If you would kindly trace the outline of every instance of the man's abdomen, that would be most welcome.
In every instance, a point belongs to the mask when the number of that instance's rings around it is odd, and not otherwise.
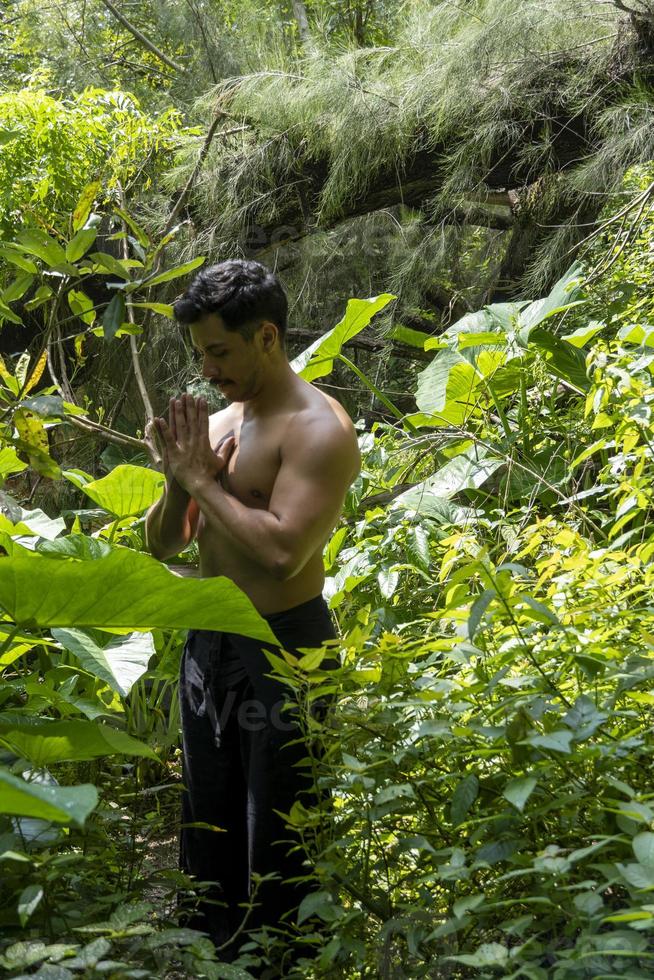
[[[321,549],[314,554],[298,574],[287,580],[281,581],[266,573],[262,566],[236,550],[230,541],[205,527],[198,535],[200,554],[200,573],[202,577],[224,576],[232,580],[250,599],[259,612],[264,615],[280,612],[298,605],[321,594],[324,584],[324,568]]]

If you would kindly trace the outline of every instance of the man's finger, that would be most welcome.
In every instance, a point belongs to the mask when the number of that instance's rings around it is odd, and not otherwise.
[[[177,440],[177,432],[175,418],[175,398],[170,398],[169,403],[169,425],[174,439]]]
[[[197,430],[197,420],[196,416],[197,412],[196,407],[195,400],[192,395],[184,394],[182,398],[183,407],[188,436],[193,436]]]
[[[175,402],[174,411],[175,425],[176,441],[181,442],[185,440],[187,435],[187,429],[184,402],[180,399],[176,399]]]
[[[205,398],[199,398],[196,403],[198,428],[201,435],[208,435],[209,427],[209,421],[208,406]]]
[[[169,427],[165,420],[161,418],[157,418],[155,421],[158,435],[160,436],[163,442],[163,451],[170,447],[175,447],[175,440]]]
[[[227,464],[236,445],[235,438],[233,435],[228,435],[221,443],[217,449],[216,452],[217,459],[220,465],[220,469],[224,468]]]

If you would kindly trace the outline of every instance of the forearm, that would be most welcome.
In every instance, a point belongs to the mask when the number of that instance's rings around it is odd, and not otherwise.
[[[191,532],[188,515],[190,495],[173,479],[166,487],[164,494],[148,511],[145,522],[147,547],[153,557],[163,560],[179,553],[190,542]]]
[[[275,578],[284,579],[290,577],[291,547],[278,518],[269,511],[246,507],[238,499],[226,492],[218,482],[203,480],[193,486],[193,496],[208,525],[217,529],[222,538],[227,538],[232,546],[261,566]]]

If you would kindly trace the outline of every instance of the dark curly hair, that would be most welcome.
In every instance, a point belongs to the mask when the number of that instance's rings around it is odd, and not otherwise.
[[[276,324],[279,330],[280,340],[283,347],[287,325],[288,301],[278,277],[265,266],[253,260],[235,259],[225,261],[201,270],[195,277],[184,294],[174,302],[173,307],[176,320],[183,325],[191,324],[208,314],[216,313],[220,316],[226,329],[237,332],[248,340],[252,339],[261,321],[265,319]]]

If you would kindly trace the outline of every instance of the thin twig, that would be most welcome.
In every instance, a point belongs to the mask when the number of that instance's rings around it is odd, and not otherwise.
[[[152,405],[141,368],[136,335],[130,334],[130,348],[133,370],[146,415],[146,421],[151,421],[154,416]],[[122,241],[123,260],[129,260],[128,230],[126,221],[123,217],[122,222],[124,236]],[[127,304],[127,317],[130,324],[135,326],[135,318],[132,304]],[[123,188],[119,184],[119,189],[123,210],[126,211],[126,198]]]
[[[186,69],[181,65],[174,61],[170,58],[126,18],[114,5],[110,0],[101,0],[101,2],[112,14],[141,44],[161,61],[174,70],[181,73],[185,73]]]
[[[198,177],[215,135],[219,124],[225,115],[222,109],[218,109],[207,133],[197,161],[168,218],[161,238],[166,236],[174,226]],[[250,127],[244,125],[224,131],[224,135],[230,135],[236,132],[243,131]]]

